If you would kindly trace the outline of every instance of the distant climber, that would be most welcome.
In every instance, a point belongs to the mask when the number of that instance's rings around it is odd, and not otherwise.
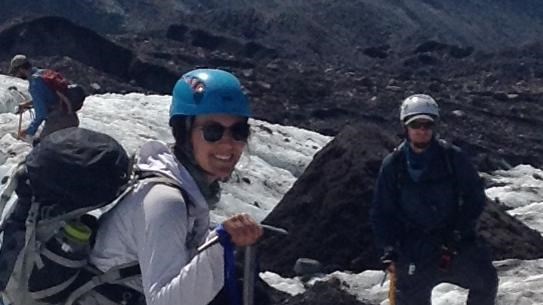
[[[32,106],[35,111],[35,117],[27,128],[20,131],[19,137],[22,138],[35,135],[43,121],[45,121],[44,127],[40,134],[40,139],[57,130],[69,127],[74,127],[79,125],[79,120],[76,112],[71,107],[66,94],[69,84],[59,73],[49,69],[41,69],[34,67],[25,55],[18,54],[13,57],[10,63],[9,74],[29,81],[29,90],[32,100],[22,103],[18,109],[23,110]]]
[[[473,165],[459,148],[437,138],[436,129],[439,116],[438,104],[429,95],[415,94],[404,100],[400,109],[400,119],[405,131],[405,141],[384,159],[378,178],[371,210],[371,223],[378,246],[383,250],[382,263],[395,276],[396,286],[395,296],[397,305],[431,305],[431,290],[440,283],[447,282],[469,289],[467,305],[494,305],[499,281],[489,251],[476,234],[476,224],[483,210],[486,199],[482,181]]]

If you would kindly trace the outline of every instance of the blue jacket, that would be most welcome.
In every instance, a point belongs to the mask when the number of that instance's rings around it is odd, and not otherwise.
[[[32,71],[32,75],[29,81],[29,91],[32,98],[32,102],[34,109],[35,113],[35,117],[26,130],[26,134],[33,136],[37,131],[42,122],[47,119],[48,114],[49,110],[57,106],[58,104],[58,96],[55,91],[51,90],[44,82],[40,75],[41,70],[33,67]]]
[[[414,261],[428,257],[438,252],[441,246],[448,241],[455,230],[466,240],[475,238],[475,226],[486,201],[483,184],[476,170],[467,157],[458,147],[434,139],[424,158],[419,158],[418,163],[423,162],[422,167],[414,168],[413,163],[412,151],[407,142],[402,143],[399,148],[384,159],[378,177],[370,214],[372,228],[378,247],[393,247],[401,255],[407,256]]]

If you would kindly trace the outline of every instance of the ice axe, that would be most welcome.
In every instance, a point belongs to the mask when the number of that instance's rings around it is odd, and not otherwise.
[[[19,113],[19,121],[18,125],[17,138],[19,139],[20,137],[20,133],[22,125],[22,112],[19,106],[17,109],[17,113]],[[18,91],[17,87],[13,86],[9,86],[11,87],[8,87],[8,91]]]
[[[246,246],[244,253],[244,264],[243,287],[243,301],[242,305],[254,305],[254,292],[255,284],[256,262],[256,245]],[[288,231],[284,229],[264,224],[260,224],[263,229],[265,233],[277,233],[283,235],[288,235]],[[198,254],[204,251],[219,241],[218,236],[215,236],[207,242],[198,248]]]
[[[256,266],[256,262],[257,252],[256,245],[252,245],[245,248],[244,259],[244,265],[243,288],[243,305],[254,305],[254,290],[255,286]],[[261,225],[265,232],[270,233],[277,233],[283,235],[288,235],[288,231],[284,229],[268,225],[262,224]]]
[[[396,305],[396,289],[397,277],[395,272],[394,272],[390,274],[390,279],[388,295],[390,305]]]
[[[17,139],[21,140],[21,136],[22,120],[22,116],[26,109],[25,109],[20,106],[18,106],[16,114],[17,113],[19,114],[19,118],[17,134]],[[16,91],[19,96],[24,98],[23,94],[20,92],[16,86],[12,86],[8,87],[9,92],[10,91]]]
[[[381,282],[380,286],[382,287],[386,281],[388,275],[390,274],[389,279],[390,277],[389,288],[388,293],[389,305],[396,305],[396,284],[397,280],[396,273],[388,270],[384,270],[384,275]]]

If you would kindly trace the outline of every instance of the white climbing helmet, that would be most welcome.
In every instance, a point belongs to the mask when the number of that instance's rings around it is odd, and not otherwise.
[[[430,96],[425,94],[416,94],[408,97],[403,101],[400,107],[400,120],[406,125],[413,121],[417,119],[426,119],[432,121],[436,120],[439,116],[439,109],[438,105],[434,99]]]

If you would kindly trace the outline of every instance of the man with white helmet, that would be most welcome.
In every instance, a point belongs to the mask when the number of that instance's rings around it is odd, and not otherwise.
[[[465,154],[457,147],[436,138],[435,130],[439,117],[439,108],[432,96],[417,94],[404,99],[400,109],[400,118],[405,131],[405,141],[384,159],[377,182],[371,212],[371,222],[377,244],[383,252],[381,259],[385,269],[394,274],[397,281],[395,295],[397,305],[431,305],[431,290],[440,283],[447,282],[469,289],[467,305],[494,305],[497,290],[498,278],[488,249],[476,235],[476,224],[482,212],[486,199],[482,182],[476,170]]]

